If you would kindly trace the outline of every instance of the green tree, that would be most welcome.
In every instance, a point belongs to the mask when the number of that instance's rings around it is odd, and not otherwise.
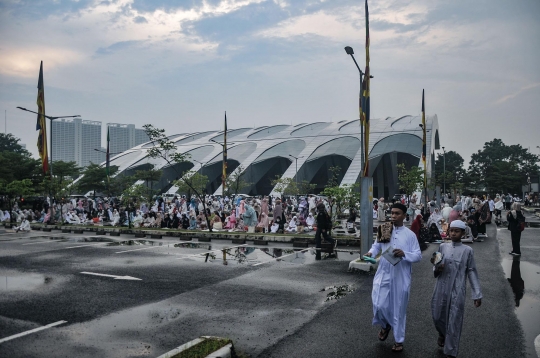
[[[483,149],[472,155],[468,172],[469,184],[477,189],[484,188],[490,193],[503,192],[519,193],[523,184],[526,184],[527,173],[534,173],[538,172],[539,168],[537,164],[539,156],[531,153],[520,145],[505,145],[501,139],[496,139],[485,143]]]
[[[200,187],[193,186],[196,184],[190,180],[191,176],[179,171],[174,164],[187,162],[189,158],[189,154],[179,153],[175,144],[170,138],[165,135],[165,130],[157,128],[150,124],[147,124],[143,126],[153,146],[147,151],[149,158],[159,158],[165,161],[169,167],[176,171],[179,178],[175,184],[176,186],[187,185],[200,201],[203,205],[204,214],[209,231],[212,231],[208,214],[207,216],[206,207],[205,194]]]
[[[236,168],[236,170],[226,178],[226,186],[225,191],[226,195],[232,195],[232,194],[236,195],[242,192],[243,189],[250,186],[252,184],[243,179],[245,172],[245,168],[241,165]]]
[[[121,196],[125,190],[132,186],[135,183],[136,179],[132,176],[120,175],[122,174],[114,176],[116,177],[114,177],[109,179],[110,181],[109,188],[111,196]]]
[[[296,184],[293,178],[281,177],[277,174],[276,179],[272,180],[271,179],[271,184],[273,187],[273,191],[277,193],[281,196],[286,195],[296,195],[298,191],[296,185]]]
[[[35,194],[33,182],[29,179],[24,179],[22,180],[15,180],[8,183],[4,183],[0,184],[0,192],[3,192],[7,199],[8,203],[9,211],[11,212],[15,202],[18,198],[30,196]],[[14,217],[15,216],[11,215],[11,222],[14,223]]]
[[[68,177],[72,179],[76,179],[81,172],[81,168],[77,166],[76,162],[74,161],[67,162],[63,161],[54,161],[53,166],[53,172],[54,176],[58,178],[60,184],[61,186],[66,177]]]
[[[273,190],[281,195],[300,195],[312,193],[316,186],[316,184],[310,184],[308,181],[304,180],[298,183],[292,178],[282,178],[278,175],[275,179],[271,181],[271,185],[275,188]]]
[[[322,195],[326,195],[330,208],[330,216],[335,220],[342,214],[345,209],[349,209],[349,211],[353,209],[357,209],[359,204],[360,200],[359,184],[345,184],[338,186],[328,186],[323,190]]]
[[[423,184],[423,177],[424,173],[423,169],[417,166],[413,166],[409,169],[406,168],[405,164],[397,164],[398,174],[399,188],[404,191],[410,201],[410,196],[421,188]]]
[[[464,166],[464,160],[461,155],[454,151],[447,151],[446,155],[439,153],[437,156],[435,163],[435,185],[439,185],[442,189],[445,182],[447,188],[455,187],[455,183],[463,183],[466,173]]]
[[[108,186],[108,182],[107,177],[106,168],[102,167],[98,164],[90,163],[85,169],[81,174],[82,174],[81,178],[78,180],[77,185],[78,189],[83,193],[90,191],[105,192]],[[110,166],[110,178],[118,171],[118,166]]]
[[[303,180],[297,184],[298,194],[306,195],[307,194],[312,194],[314,189],[316,188],[316,184],[312,184],[308,181],[307,180]]]
[[[41,168],[41,162],[31,157],[30,153],[20,145],[17,143],[21,140],[9,134],[0,133],[0,181],[4,186],[13,181],[20,181],[26,179],[31,179],[34,189],[36,189],[42,180],[43,176]]]
[[[153,184],[161,179],[163,172],[162,170],[156,170],[153,164],[149,169],[145,170],[137,170],[134,176],[136,180],[141,180],[145,181],[148,193],[148,197],[151,199],[157,192],[153,190]]]
[[[338,179],[341,171],[341,167],[339,166],[333,166],[328,168],[328,181],[326,187],[334,187],[339,186],[339,184]]]
[[[195,193],[192,188],[198,188],[203,193],[209,181],[207,176],[201,174],[194,170],[186,172],[180,181],[179,179],[175,184],[178,188],[178,192],[185,193],[187,198],[191,198],[191,196]]]
[[[28,151],[19,144],[17,143],[21,140],[20,139],[15,137],[10,133],[4,134],[6,133],[0,133],[0,152],[2,152],[6,151],[16,153],[22,155],[28,155],[29,153]]]

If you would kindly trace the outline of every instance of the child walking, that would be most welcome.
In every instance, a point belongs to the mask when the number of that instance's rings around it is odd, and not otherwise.
[[[443,256],[442,262],[436,265],[434,269],[434,275],[437,279],[431,304],[433,321],[439,334],[437,342],[440,347],[444,347],[444,353],[447,358],[457,357],[463,320],[466,296],[466,280],[468,276],[472,290],[472,297],[475,307],[480,307],[482,296],[472,248],[463,244],[461,240],[465,233],[465,223],[460,220],[455,220],[450,224],[449,235],[452,243],[444,243],[440,245],[440,252]],[[435,258],[431,258],[432,264]]]

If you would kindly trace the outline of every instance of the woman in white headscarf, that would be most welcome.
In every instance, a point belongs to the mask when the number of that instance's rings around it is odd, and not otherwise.
[[[117,226],[120,220],[120,216],[117,210],[118,209],[114,209],[112,220],[112,226]]]
[[[315,225],[315,218],[314,218],[312,213],[310,211],[306,220],[307,227],[310,231],[313,230],[313,226]]]
[[[297,218],[298,217],[294,216],[293,217],[289,223],[287,228],[286,229],[287,232],[296,232],[297,224],[296,222]]]
[[[431,224],[435,224],[440,231],[441,229],[441,221],[443,218],[443,217],[440,213],[438,208],[435,208],[433,213],[430,216],[428,220],[427,225],[429,227],[431,227]]]

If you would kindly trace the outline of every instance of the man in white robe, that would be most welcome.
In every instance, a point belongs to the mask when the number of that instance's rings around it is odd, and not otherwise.
[[[392,205],[391,214],[393,226],[390,238],[379,237],[365,256],[374,257],[388,249],[396,257],[401,257],[401,261],[394,265],[382,256],[379,261],[379,266],[374,278],[372,294],[373,310],[374,314],[373,325],[380,325],[379,340],[384,341],[392,329],[396,343],[391,349],[396,352],[402,351],[405,337],[406,313],[408,303],[412,270],[412,263],[420,261],[422,257],[416,234],[402,224],[406,216],[406,206],[400,203]]]

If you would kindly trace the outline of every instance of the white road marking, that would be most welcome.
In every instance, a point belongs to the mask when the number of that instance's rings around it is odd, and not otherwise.
[[[48,325],[37,328],[27,331],[20,333],[1,339],[0,340],[0,344],[10,340],[28,335],[34,333],[62,324],[67,323],[68,322],[67,321],[62,321],[64,320],[49,324]]]
[[[30,245],[46,243],[57,242],[63,241],[61,239],[60,240],[56,240],[42,241],[29,243],[21,244],[23,246]]]
[[[177,258],[178,260],[193,257],[198,256],[205,255],[211,252],[215,252],[222,251],[228,249],[236,248],[244,246],[247,246],[247,244],[241,244],[243,245],[239,245],[230,247],[225,247],[221,249],[218,249],[205,252],[197,254],[195,254],[183,257]]]
[[[145,250],[157,248],[169,247],[169,246],[162,245],[160,246],[156,246],[141,248],[136,249],[128,250],[117,252],[114,253],[116,254],[129,252],[136,251]],[[182,242],[182,241],[178,243],[189,243],[192,241],[186,241]]]
[[[161,246],[156,246],[141,248],[136,249],[128,250],[117,252],[114,253],[116,254],[124,253],[128,252],[144,250],[159,248],[168,247],[168,246],[163,245]]]
[[[105,274],[96,273],[88,272],[81,272],[81,274],[93,275],[97,276],[110,277],[115,279],[116,280],[143,280],[141,279],[129,276],[121,276]]]
[[[255,264],[251,265],[253,266],[256,266],[264,264],[275,261],[278,261],[285,257],[289,256],[294,255],[299,252],[302,252],[307,251],[311,248],[305,248],[307,249],[300,250],[290,254],[281,256],[276,258],[272,258],[270,261],[262,262]]]
[[[103,242],[99,243],[93,244],[88,244],[75,246],[63,248],[64,249],[78,248],[81,247],[94,246],[106,244],[108,244],[111,242]]]

